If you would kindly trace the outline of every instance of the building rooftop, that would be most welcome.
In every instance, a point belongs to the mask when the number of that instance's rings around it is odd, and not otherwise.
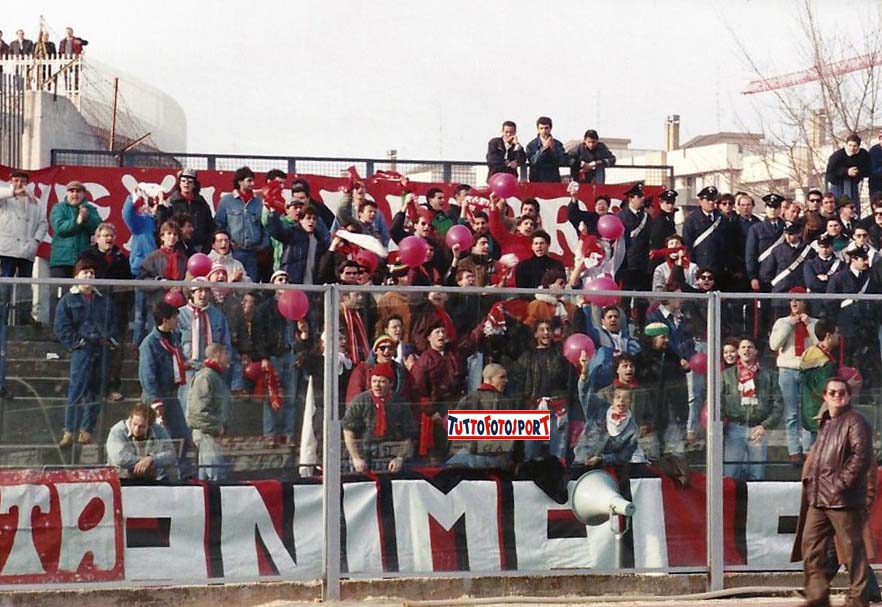
[[[696,136],[680,146],[681,149],[691,148],[725,143],[738,144],[742,144],[757,143],[763,139],[764,135],[760,133],[719,132],[717,133]]]

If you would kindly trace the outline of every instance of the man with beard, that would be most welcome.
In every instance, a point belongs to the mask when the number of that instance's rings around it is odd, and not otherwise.
[[[180,214],[188,214],[192,218],[194,230],[191,241],[191,245],[197,252],[208,253],[212,246],[215,223],[211,207],[200,193],[201,187],[197,179],[197,173],[194,169],[186,168],[181,173],[178,180],[178,189],[171,194],[170,198],[159,205],[156,212],[156,225],[160,226]]]
[[[553,340],[553,329],[551,321],[538,321],[533,330],[533,345],[516,360],[509,373],[513,394],[524,409],[545,409],[552,412],[551,433],[550,440],[546,443],[542,441],[529,441],[524,446],[524,456],[526,460],[542,458],[546,453],[553,457],[562,458],[566,456],[568,417],[567,405],[568,387],[568,364],[561,353],[560,348]]]
[[[140,478],[160,481],[177,479],[177,457],[168,434],[164,428],[155,422],[155,415],[148,405],[140,403],[131,408],[127,419],[120,421],[111,428],[105,445],[108,464],[119,468],[120,478]]]

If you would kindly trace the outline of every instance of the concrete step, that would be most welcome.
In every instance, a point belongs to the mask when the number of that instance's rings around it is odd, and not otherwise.
[[[69,375],[70,363],[69,357],[65,356],[58,359],[35,358],[31,357],[7,358],[7,375],[23,377],[30,376],[46,376],[59,377]],[[138,360],[132,355],[124,358],[121,373],[123,377],[138,378]]]

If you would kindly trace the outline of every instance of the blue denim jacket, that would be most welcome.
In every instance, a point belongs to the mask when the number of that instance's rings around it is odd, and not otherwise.
[[[231,240],[236,248],[247,251],[253,251],[260,248],[267,248],[271,245],[269,235],[265,229],[262,220],[263,199],[256,195],[247,205],[239,196],[238,191],[222,197],[215,214],[216,227],[225,229],[229,231]]]
[[[133,275],[137,277],[140,272],[141,263],[152,251],[156,250],[155,227],[155,220],[152,215],[140,213],[134,206],[131,194],[125,200],[122,211],[122,216],[132,235],[130,247],[129,264]]]
[[[139,348],[138,371],[139,378],[142,388],[142,401],[148,403],[177,394],[178,386],[174,379],[173,355],[164,349],[160,343],[162,336],[156,327],[145,337]],[[174,331],[169,334],[169,340],[173,346],[180,347],[181,337],[179,332]]]
[[[203,356],[198,360],[191,360],[192,346],[193,309],[188,305],[180,308],[178,318],[178,328],[181,334],[181,344],[183,357],[192,370],[197,370],[202,368],[206,344],[202,342],[200,350]],[[226,318],[221,311],[214,307],[209,305],[206,309],[211,332],[212,342],[225,345],[229,353],[233,354],[231,336]]]
[[[54,325],[54,332],[59,341],[71,351],[83,345],[82,340],[97,346],[100,341],[111,337],[113,328],[113,307],[108,298],[100,294],[97,290],[93,290],[93,295],[90,300],[77,291],[72,291],[65,294],[58,303]]]

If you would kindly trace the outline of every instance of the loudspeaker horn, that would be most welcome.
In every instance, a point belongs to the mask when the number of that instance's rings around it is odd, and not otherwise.
[[[635,513],[635,505],[621,496],[616,483],[612,476],[601,470],[590,470],[581,476],[576,482],[572,492],[571,503],[571,508],[576,518],[584,524],[591,526],[601,525],[615,515],[630,517]]]

